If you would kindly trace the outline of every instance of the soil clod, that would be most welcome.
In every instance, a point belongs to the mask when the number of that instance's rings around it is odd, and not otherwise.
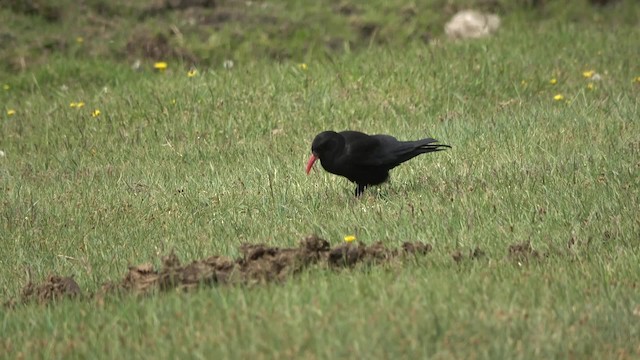
[[[508,251],[509,257],[514,260],[521,261],[525,261],[531,259],[536,259],[540,257],[540,253],[536,250],[533,249],[530,242],[522,242],[524,243],[513,244],[509,246]]]
[[[470,254],[470,258],[475,259],[480,259],[484,257],[485,255],[485,253],[481,248],[477,247],[471,251]]]
[[[453,259],[456,263],[460,263],[464,258],[464,257],[463,253],[459,250],[455,250],[451,255]]]
[[[402,249],[407,253],[421,255],[425,255],[432,250],[432,246],[433,245],[424,243],[418,242],[404,242],[402,246]]]
[[[478,247],[468,251],[468,259],[473,260],[478,260],[484,257],[485,255],[484,251]],[[451,255],[453,260],[457,263],[464,261],[467,257],[461,250],[455,250]]]
[[[382,264],[407,255],[425,255],[432,249],[432,245],[419,242],[405,242],[400,249],[386,247],[381,241],[368,245],[358,242],[341,244],[332,248],[327,241],[316,236],[308,236],[301,240],[298,247],[290,248],[273,247],[263,244],[242,244],[239,248],[240,256],[235,260],[225,256],[214,256],[184,264],[180,260],[174,252],[163,258],[161,266],[157,268],[149,263],[129,267],[128,271],[120,281],[105,283],[94,297],[104,299],[106,295],[131,294],[145,295],[160,291],[179,290],[187,290],[202,286],[225,285],[251,285],[272,282],[282,282],[306,268],[313,265],[335,268],[353,267],[357,264]],[[77,283],[69,277],[50,276],[42,285],[34,285],[31,281],[24,287],[20,301],[8,301],[5,306],[12,307],[20,303],[48,303],[64,297],[74,297],[80,295],[81,291]]]
[[[50,275],[44,283],[37,285],[30,282],[23,288],[21,295],[21,302],[26,303],[26,302],[49,303],[67,297],[71,298],[81,295],[81,289],[72,277],[60,277],[62,276]]]
[[[364,248],[359,244],[347,243],[338,246],[332,249],[329,253],[328,261],[330,266],[347,266],[347,267],[355,265],[364,255]]]

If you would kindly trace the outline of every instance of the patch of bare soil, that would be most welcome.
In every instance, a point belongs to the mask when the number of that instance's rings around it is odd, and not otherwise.
[[[22,290],[19,303],[28,303],[35,302],[41,304],[46,304],[66,297],[73,298],[81,295],[81,291],[79,286],[72,277],[64,277],[55,275],[51,275],[41,284],[36,285],[30,281],[26,284]],[[18,303],[14,300],[11,300],[4,304],[8,307],[13,307]]]
[[[468,257],[465,257],[465,256],[460,249],[455,251],[451,254],[452,258],[456,263],[460,263],[461,262],[467,258],[473,260],[475,260],[480,259],[485,257],[485,252],[479,247],[477,247],[469,251]]]
[[[524,243],[513,244],[509,246],[508,250],[508,254],[511,259],[522,262],[531,259],[536,259],[540,258],[540,254],[537,250],[533,249],[530,242],[522,242]]]
[[[0,0],[0,7],[7,8],[16,13],[31,16],[38,16],[49,22],[57,22],[62,20],[64,13],[64,7],[54,2],[43,0]]]
[[[352,268],[358,264],[379,265],[398,259],[414,256],[424,256],[432,250],[432,245],[419,242],[406,242],[399,248],[388,248],[380,242],[369,245],[359,243],[345,243],[332,248],[327,241],[316,236],[309,236],[301,240],[297,248],[284,248],[272,247],[262,244],[244,244],[240,246],[240,255],[236,260],[223,256],[214,256],[184,264],[173,253],[163,258],[161,267],[157,269],[151,264],[130,266],[124,278],[119,281],[105,283],[97,293],[86,298],[97,297],[101,299],[108,295],[131,294],[144,294],[175,289],[186,290],[202,286],[229,285],[251,285],[285,281],[309,266],[316,265],[331,268]],[[49,276],[43,284],[36,285],[30,282],[25,286],[19,300],[9,300],[5,305],[9,307],[35,302],[42,304],[48,304],[65,297],[75,297],[81,295],[80,287],[71,277]]]
[[[127,42],[124,51],[129,56],[138,56],[155,61],[171,59],[179,59],[184,62],[191,63],[196,63],[198,59],[188,50],[182,47],[170,43],[168,35],[154,33],[142,28],[134,31]]]

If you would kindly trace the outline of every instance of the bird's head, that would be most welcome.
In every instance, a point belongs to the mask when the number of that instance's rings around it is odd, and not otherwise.
[[[340,143],[344,147],[344,140],[341,135],[333,131],[325,131],[318,134],[314,139],[312,143],[311,150],[312,154],[308,161],[306,168],[306,173],[309,174],[315,162],[319,159],[322,161],[323,158],[326,158],[326,155],[331,153],[340,147]]]

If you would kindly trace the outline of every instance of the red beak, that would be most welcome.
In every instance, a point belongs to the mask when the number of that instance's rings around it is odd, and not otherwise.
[[[315,154],[312,154],[308,161],[307,165],[306,166],[306,174],[308,175],[310,172],[314,164],[318,158]]]

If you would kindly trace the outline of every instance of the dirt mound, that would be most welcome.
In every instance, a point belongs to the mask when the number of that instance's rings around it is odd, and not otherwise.
[[[468,259],[475,260],[480,259],[485,257],[485,253],[481,248],[477,247],[471,250],[470,250],[468,255]],[[459,263],[466,259],[465,258],[465,257],[461,250],[455,250],[451,255],[453,259],[456,263]]]
[[[348,243],[337,246],[329,251],[328,256],[328,264],[332,267],[339,267],[344,266],[351,267],[359,263],[382,263],[390,260],[400,255],[410,254],[424,255],[433,249],[431,245],[418,242],[405,242],[400,249],[390,249],[384,246],[382,242],[377,242],[369,246],[359,243]]]
[[[533,249],[530,242],[525,242],[523,243],[513,244],[509,246],[508,251],[509,258],[521,262],[526,261],[530,259],[536,259],[540,257],[540,253],[536,250]]]
[[[316,236],[309,236],[301,240],[299,247],[293,248],[272,247],[262,244],[242,244],[239,249],[242,255],[235,260],[225,256],[213,256],[183,265],[174,252],[163,258],[161,268],[157,269],[151,264],[144,264],[130,267],[121,281],[105,283],[96,295],[86,296],[90,298],[96,296],[101,299],[108,295],[129,294],[143,294],[174,289],[186,290],[200,286],[231,285],[237,284],[250,285],[284,281],[307,267],[314,265],[332,268],[351,268],[358,264],[371,265],[378,265],[407,256],[425,255],[432,250],[432,245],[419,242],[404,242],[401,248],[389,248],[380,242],[369,245],[358,243],[345,243],[332,248],[328,242]],[[19,301],[11,300],[4,305],[12,306],[34,302],[43,303],[50,303],[65,297],[75,297],[81,294],[80,286],[70,277],[50,276],[45,283],[37,286],[30,282],[24,288]]]
[[[124,48],[124,53],[128,56],[137,56],[154,61],[173,59],[177,59],[190,64],[197,63],[198,60],[195,55],[185,48],[171,42],[169,36],[162,33],[153,33],[146,29],[142,28],[134,30]]]
[[[81,295],[81,291],[79,286],[72,277],[63,277],[54,275],[50,275],[42,284],[36,285],[30,281],[22,288],[20,303],[27,303],[36,302],[42,304],[48,303],[67,297],[73,298]],[[8,307],[12,307],[17,304],[15,300],[11,300],[4,304]]]

